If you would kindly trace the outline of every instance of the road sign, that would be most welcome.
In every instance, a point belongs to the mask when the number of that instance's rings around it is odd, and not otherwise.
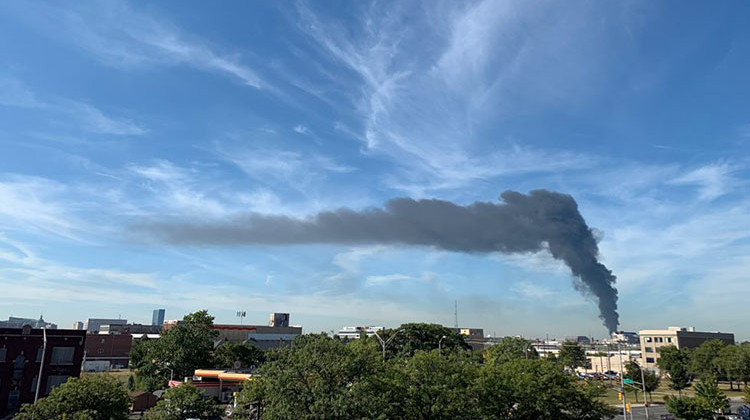
[[[635,383],[635,381],[631,379],[624,379],[624,383],[627,384],[631,384],[631,385]]]

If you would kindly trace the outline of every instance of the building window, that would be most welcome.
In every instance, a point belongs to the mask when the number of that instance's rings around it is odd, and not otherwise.
[[[672,343],[672,339],[671,337],[667,337],[667,341],[668,343]]]
[[[49,394],[52,389],[64,383],[69,377],[70,376],[64,375],[53,375],[48,377],[47,381],[46,392],[45,394]]]
[[[648,353],[653,353],[653,347],[645,347],[645,352]]]
[[[663,337],[657,337],[657,342],[662,343],[663,341]]]
[[[0,363],[5,362],[6,358],[7,350],[7,348],[0,348]]]
[[[19,408],[20,402],[20,391],[18,390],[10,390],[8,398],[7,409],[12,412],[17,410]]]
[[[654,358],[652,357],[647,357],[646,360],[647,363],[654,363]]]
[[[55,347],[52,349],[51,364],[72,364],[73,362],[74,353],[75,347]]]
[[[98,354],[102,354],[104,353],[104,349],[100,348],[98,350],[97,348],[97,352]]]
[[[36,357],[35,361],[37,362],[41,362],[42,361],[43,353],[43,347],[39,347],[37,351]]]
[[[36,390],[38,378],[38,376],[34,376],[31,384],[31,388],[30,390],[31,392],[35,392]]]
[[[651,343],[652,341],[652,337],[646,337],[645,340],[646,342]]]

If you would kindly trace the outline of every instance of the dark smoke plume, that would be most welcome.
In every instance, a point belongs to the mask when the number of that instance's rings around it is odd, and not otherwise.
[[[368,243],[430,246],[451,251],[470,253],[527,253],[548,249],[554,258],[562,260],[577,278],[575,288],[597,297],[601,320],[612,333],[618,325],[616,278],[609,269],[599,262],[597,241],[578,210],[576,201],[569,195],[540,190],[536,190],[526,195],[510,190],[501,194],[502,203],[479,202],[466,206],[439,200],[417,200],[401,198],[388,201],[383,209],[378,208],[361,211],[345,209],[321,212],[311,218],[301,219],[284,216],[252,214],[226,222],[211,224],[164,223],[147,227],[171,243],[232,245],[249,244],[279,245],[316,243],[335,244],[363,244]]]

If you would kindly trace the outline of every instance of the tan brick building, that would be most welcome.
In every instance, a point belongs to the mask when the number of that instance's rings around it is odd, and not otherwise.
[[[658,370],[659,348],[667,346],[674,346],[678,348],[694,348],[700,346],[703,342],[714,339],[718,339],[723,341],[728,344],[734,344],[734,334],[730,333],[712,332],[696,332],[694,327],[670,327],[665,330],[640,330],[639,335],[642,358],[642,365],[651,370]]]

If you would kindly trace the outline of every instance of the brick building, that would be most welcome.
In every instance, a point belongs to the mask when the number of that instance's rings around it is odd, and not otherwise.
[[[128,367],[129,361],[129,355],[132,344],[132,335],[127,332],[122,334],[88,334],[85,342],[86,360],[84,370],[89,370],[91,365],[97,365],[97,362],[109,362],[109,367],[105,370],[112,369],[124,369]]]
[[[48,395],[51,389],[63,383],[70,377],[78,377],[80,373],[86,337],[85,331],[55,329],[46,331],[47,343],[45,349],[42,329],[33,329],[27,325],[22,328],[0,328],[0,418],[18,410],[23,403],[33,403],[40,371],[40,363],[42,368],[39,398]]]

